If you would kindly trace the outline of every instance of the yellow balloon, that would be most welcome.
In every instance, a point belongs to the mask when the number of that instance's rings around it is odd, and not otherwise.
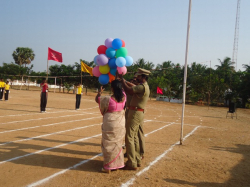
[[[100,73],[104,74],[108,74],[110,70],[110,68],[108,64],[107,64],[103,66],[99,66],[99,69]]]

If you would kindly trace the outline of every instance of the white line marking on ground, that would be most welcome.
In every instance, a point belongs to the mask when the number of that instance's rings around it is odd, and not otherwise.
[[[76,142],[82,141],[95,137],[99,136],[102,134],[97,134],[99,135],[96,135],[89,137],[84,138],[77,140],[67,143],[58,145],[54,147],[52,147],[45,149],[37,151],[38,152],[31,153],[24,155],[16,157],[3,161],[0,162],[0,164],[2,164],[10,161],[17,160],[17,159],[32,155],[40,153],[46,151],[60,147],[65,146],[69,144],[72,144]],[[90,126],[86,126],[84,127],[80,127],[72,130],[77,130],[82,129]],[[146,120],[143,122],[149,122],[153,120],[151,120]],[[94,124],[91,126],[103,124],[101,123],[99,124]]]
[[[206,126],[200,126],[200,128],[207,128],[216,129],[218,128]],[[189,126],[193,126],[197,127],[198,125],[187,124],[183,124]],[[182,124],[180,123],[174,123],[177,124]]]
[[[62,144],[52,147],[41,150],[31,153],[16,157],[3,161],[0,162],[0,164],[4,164],[4,163],[19,159],[25,157],[40,153],[45,151],[49,151],[49,150],[65,146],[69,144],[72,144],[83,141],[96,137],[101,136],[101,134],[98,134],[93,136],[87,137],[73,141],[66,143]],[[93,124],[96,125],[101,125],[99,124]],[[84,128],[83,126],[82,128]],[[79,127],[78,129],[80,129]]]
[[[89,159],[85,160],[82,161],[77,164],[75,164],[75,165],[63,170],[52,175],[48,177],[43,179],[31,184],[27,185],[27,187],[32,187],[40,185],[47,182],[51,179],[55,177],[68,171],[69,170],[77,168],[77,167],[90,161],[91,160],[92,160],[98,157],[98,156],[102,156],[102,153],[101,153],[97,155],[96,155],[93,157]],[[146,136],[152,133],[152,132],[149,133],[145,135]],[[144,122],[151,121],[153,120],[146,120],[148,121],[144,121]],[[183,140],[184,142],[185,138],[185,136]],[[154,132],[156,132],[155,130]]]
[[[8,115],[0,116],[1,117],[11,117],[20,116],[33,115],[31,116],[36,115],[44,115],[44,112],[43,114],[39,112],[35,113],[29,114],[22,114],[12,115]],[[77,112],[74,110],[64,110],[60,111],[52,112],[47,112],[47,114],[50,114],[64,112]],[[97,107],[93,107],[84,109],[80,109],[80,111],[83,110],[88,110],[96,108],[99,108],[99,106],[95,106]]]
[[[165,123],[173,123],[171,122],[161,121],[157,120],[153,120],[154,122]],[[151,119],[151,121],[152,121],[152,120]]]
[[[161,116],[166,118],[173,117],[180,117],[180,115],[164,115],[166,116]],[[185,117],[195,117],[196,118],[200,116],[191,116],[185,115]],[[158,118],[158,115],[146,115],[149,116],[157,116]]]
[[[150,134],[151,134],[160,130],[173,124],[174,123],[170,123],[170,124],[164,126],[155,130],[150,132],[150,133],[143,135],[146,137]]]
[[[83,121],[88,119],[99,118],[101,116],[90,118],[89,118],[78,120],[74,120],[61,122],[44,125],[38,126],[29,127],[17,129],[5,131],[0,132],[0,134],[5,133],[18,131],[30,129],[41,127],[43,127],[55,125],[61,124],[74,122],[79,121]]]
[[[26,141],[34,139],[48,136],[56,134],[70,131],[75,130],[80,128],[84,128],[83,127],[80,127],[76,128],[63,131],[56,132],[48,134],[41,135],[34,137],[24,139],[18,140],[7,142],[1,143],[0,146],[16,142]],[[81,120],[77,120],[64,122],[56,123],[57,124],[72,122],[77,121],[82,121],[90,119],[98,118],[99,117],[95,117],[93,118],[88,118]],[[90,126],[84,126],[86,127],[90,127],[94,125],[88,125]],[[55,125],[53,124],[48,124],[50,125],[46,125],[46,126]],[[102,117],[101,115],[100,117]]]
[[[177,142],[174,144],[167,150],[162,154],[157,157],[154,161],[150,162],[150,164],[142,170],[137,173],[136,176],[136,177],[134,177],[129,180],[125,183],[122,184],[121,187],[127,187],[131,185],[132,185],[136,178],[137,177],[141,175],[142,174],[150,169],[150,167],[154,165],[155,164],[165,156],[168,152],[172,151],[175,146],[181,143],[180,142],[179,140],[178,142]],[[195,128],[188,134],[183,138],[183,141],[197,130],[200,126],[198,126]]]
[[[48,177],[36,182],[29,185],[26,186],[28,187],[32,187],[40,185],[48,181],[53,178],[66,172],[69,170],[74,169],[81,165],[86,163],[98,157],[98,156],[102,156],[102,153],[101,153],[97,155],[96,155],[93,157],[89,159],[81,161],[80,163],[76,164],[75,165],[63,170],[52,175]]]
[[[99,114],[99,112],[89,113],[85,112],[81,114],[67,115],[52,117],[46,117],[46,116],[43,118],[37,118],[25,120],[14,121],[2,123],[0,123],[1,125],[5,124],[18,123],[30,121],[41,120],[47,119],[60,118],[75,116],[81,115],[92,114]]]

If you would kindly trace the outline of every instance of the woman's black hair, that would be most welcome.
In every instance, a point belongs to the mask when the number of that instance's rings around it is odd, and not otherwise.
[[[124,95],[123,92],[122,85],[121,81],[117,80],[115,80],[111,82],[111,87],[113,88],[114,96],[117,101],[118,102],[122,101]]]

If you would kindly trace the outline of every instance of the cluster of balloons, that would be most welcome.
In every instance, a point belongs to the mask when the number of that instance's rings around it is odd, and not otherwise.
[[[99,77],[99,83],[103,85],[107,84],[113,80],[115,79],[116,72],[117,70],[119,74],[126,74],[127,70],[126,66],[130,66],[134,63],[132,57],[128,56],[127,55],[127,50],[125,47],[125,42],[122,40],[118,38],[114,39],[108,37],[105,41],[105,45],[100,45],[97,49],[98,55],[94,57],[94,62],[97,66],[93,68],[92,72],[94,76]]]

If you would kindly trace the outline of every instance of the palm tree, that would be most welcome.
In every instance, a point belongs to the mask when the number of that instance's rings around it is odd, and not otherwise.
[[[244,66],[242,67],[246,69],[246,72],[250,73],[250,65],[245,64],[241,65]]]
[[[216,65],[217,69],[215,70],[217,71],[220,78],[221,79],[223,79],[225,84],[227,88],[230,88],[231,82],[232,74],[235,73],[235,68],[234,66],[235,62],[232,62],[230,58],[228,57],[224,57],[226,58],[222,61],[219,59],[218,59],[221,65]]]
[[[170,61],[165,61],[161,64],[158,64],[156,68],[157,69],[161,69],[159,70],[165,69],[169,69],[173,68],[174,64]]]
[[[139,68],[147,69],[148,70],[152,70],[154,68],[154,64],[151,62],[145,62],[145,61],[142,57],[141,59],[137,59],[139,60],[133,65],[136,66]]]
[[[26,68],[26,64],[30,64],[32,60],[33,61],[35,57],[35,55],[32,49],[31,48],[17,47],[15,51],[14,51],[12,55],[15,62],[17,64],[21,66],[24,64]]]
[[[15,51],[14,51],[12,55],[15,62],[17,64],[21,67],[24,63],[25,65],[25,70],[26,68],[26,64],[30,64],[32,60],[33,61],[35,57],[35,55],[32,49],[30,48],[21,47],[17,47]],[[23,74],[21,71],[20,74],[22,74],[22,81],[23,83]],[[22,87],[22,83],[21,85],[20,90]],[[32,65],[31,69],[33,67]]]
[[[217,70],[230,71],[232,72],[235,71],[235,67],[234,66],[235,62],[232,62],[231,59],[232,58],[226,57],[225,58],[222,62],[219,58],[218,60],[219,60],[221,65],[216,65],[217,69]]]
[[[222,62],[219,58],[220,65],[216,65],[217,68],[216,71],[217,72],[219,77],[218,77],[221,83],[222,83],[221,86],[220,90],[224,90],[224,96],[226,99],[226,103],[228,99],[230,103],[232,99],[231,95],[232,96],[234,94],[231,94],[235,91],[232,82],[233,79],[231,78],[233,77],[235,73],[235,69],[234,65],[235,63],[231,61],[232,60],[228,57],[225,57],[225,58]]]

